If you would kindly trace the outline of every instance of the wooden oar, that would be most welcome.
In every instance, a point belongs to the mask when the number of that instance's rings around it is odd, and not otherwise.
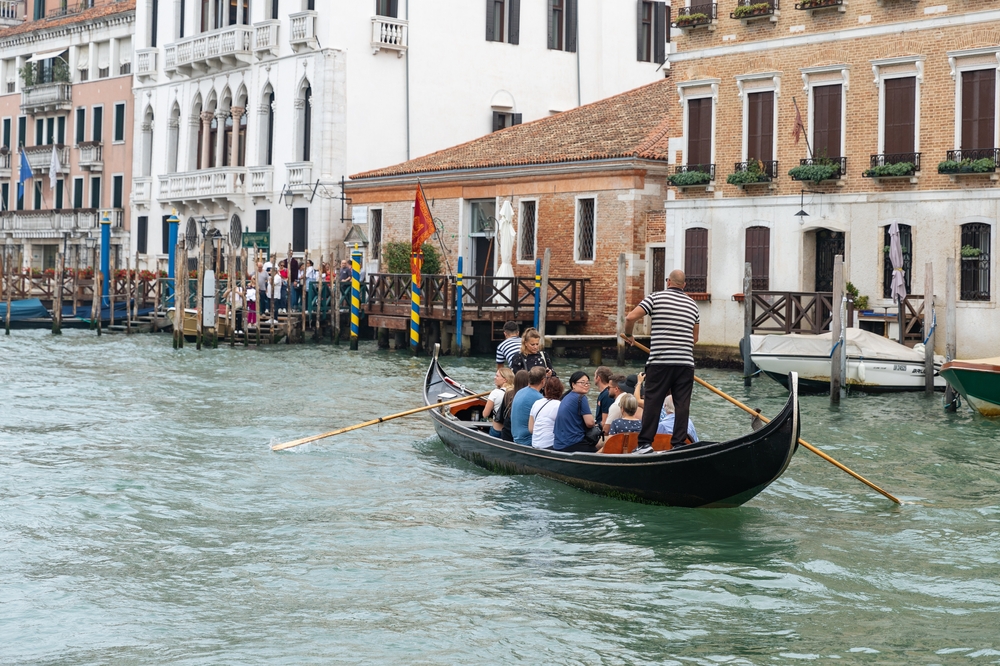
[[[897,504],[902,504],[899,499],[850,469],[816,447],[799,438],[798,443],[804,447],[858,480]],[[696,376],[694,380],[704,387],[747,412],[759,418],[766,423],[771,421],[756,410],[752,409],[744,404]],[[651,350],[640,343],[634,341],[634,346],[648,354]],[[622,333],[623,338],[627,337]]]
[[[371,420],[333,431],[275,445],[271,447],[273,451],[279,451],[291,448],[372,425],[436,408],[455,404],[489,395],[490,391],[460,397],[450,400],[436,403]]]

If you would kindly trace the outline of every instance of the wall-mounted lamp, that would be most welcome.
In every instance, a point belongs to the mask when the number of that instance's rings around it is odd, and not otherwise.
[[[810,216],[804,209],[804,190],[800,190],[800,210],[794,215],[797,217],[800,224],[804,224],[804,218]]]

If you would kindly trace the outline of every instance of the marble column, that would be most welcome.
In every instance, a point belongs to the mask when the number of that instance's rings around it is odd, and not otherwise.
[[[240,125],[241,119],[245,112],[245,107],[232,106],[230,110],[233,122],[233,127],[230,151],[230,166],[241,166],[239,158],[239,141]]]
[[[222,167],[224,162],[223,154],[227,150],[226,141],[226,129],[225,124],[227,117],[227,113],[220,111],[214,115],[217,122],[216,149],[213,167]]]
[[[210,164],[211,147],[211,123],[215,113],[209,111],[205,111],[200,114],[201,122],[202,143],[201,150],[201,159],[198,168],[203,169],[211,168],[213,165]]]

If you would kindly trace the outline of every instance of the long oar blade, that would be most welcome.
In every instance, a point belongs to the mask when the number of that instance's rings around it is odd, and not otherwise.
[[[899,499],[837,461],[816,447],[799,438],[798,443],[804,447],[840,469],[897,504],[902,504]],[[712,392],[747,412],[758,417],[767,424],[770,420],[744,404],[696,376],[695,381]],[[639,342],[633,342],[636,347],[648,354],[650,350]]]
[[[463,396],[450,400],[436,403],[371,420],[336,430],[295,440],[271,446],[272,451],[279,451],[284,450],[358,429],[390,420],[426,411],[438,407],[452,405],[486,396],[491,392],[488,391],[476,394]]]

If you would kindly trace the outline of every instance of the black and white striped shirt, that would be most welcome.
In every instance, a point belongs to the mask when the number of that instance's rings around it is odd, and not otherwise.
[[[695,325],[700,323],[699,311],[695,302],[681,289],[671,287],[663,291],[656,292],[648,296],[639,304],[651,318],[651,350],[648,362],[654,364],[694,366],[693,349],[693,330]]]
[[[509,366],[515,354],[520,351],[521,343],[521,337],[515,336],[503,340],[498,346],[496,356],[496,363],[504,363]]]

